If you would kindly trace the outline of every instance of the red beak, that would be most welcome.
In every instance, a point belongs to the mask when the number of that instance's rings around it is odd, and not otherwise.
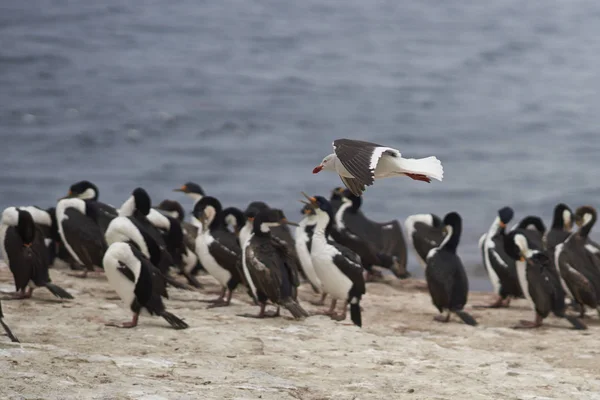
[[[323,168],[321,165],[318,166],[313,169],[313,174],[319,173]]]

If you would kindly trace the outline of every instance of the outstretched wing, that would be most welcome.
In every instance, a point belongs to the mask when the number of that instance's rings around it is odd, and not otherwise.
[[[346,139],[338,139],[333,142],[333,146],[335,154],[342,164],[355,179],[356,181],[351,184],[354,188],[352,189],[342,177],[342,179],[351,191],[355,191],[358,185],[367,186],[374,184],[374,171],[381,156],[385,153],[393,157],[398,156],[398,152],[393,149],[373,143],[362,141]]]

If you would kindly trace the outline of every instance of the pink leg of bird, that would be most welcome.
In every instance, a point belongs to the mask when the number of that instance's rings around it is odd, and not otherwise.
[[[108,326],[111,326],[121,328],[131,328],[136,327],[138,322],[139,314],[134,314],[132,320],[130,321],[125,322],[121,323],[117,322],[110,322],[104,325]]]
[[[428,176],[421,174],[406,173],[404,174],[414,180],[421,181],[429,183],[431,182],[431,180]]]

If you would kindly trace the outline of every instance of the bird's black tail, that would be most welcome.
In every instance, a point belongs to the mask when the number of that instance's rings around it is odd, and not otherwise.
[[[281,305],[287,309],[292,315],[295,319],[300,319],[305,318],[309,316],[308,312],[301,307],[299,303],[290,298],[289,298],[285,300],[284,300]]]
[[[359,302],[357,301],[354,305],[351,301],[350,308],[350,316],[351,320],[356,326],[361,327],[362,327],[361,308]]]
[[[456,315],[459,316],[464,323],[471,326],[477,326],[478,324],[476,320],[469,314],[466,312],[462,310],[453,310]]]
[[[10,339],[12,342],[16,342],[19,343],[19,341],[14,335],[10,329],[2,319],[1,317],[0,319],[0,323],[4,329],[7,335]]]
[[[564,317],[566,319],[573,325],[574,329],[579,330],[585,330],[587,329],[587,325],[577,317],[565,314]]]
[[[175,329],[185,329],[189,327],[189,325],[181,319],[174,315],[166,311],[162,311],[161,316]]]
[[[74,297],[64,289],[52,283],[46,283],[44,286],[55,296],[62,299],[73,299]]]

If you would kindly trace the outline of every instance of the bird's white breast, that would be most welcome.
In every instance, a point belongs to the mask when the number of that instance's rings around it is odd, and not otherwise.
[[[321,291],[322,284],[313,265],[312,258],[307,246],[309,239],[308,235],[306,234],[305,227],[301,225],[296,229],[295,248],[302,268],[311,284]]]
[[[250,272],[248,268],[246,258],[248,255],[248,250],[253,234],[251,233],[247,240],[244,243],[242,247],[242,262],[244,275],[249,286],[256,299],[257,297],[257,292],[256,287],[252,280]]]
[[[198,235],[196,239],[196,253],[201,263],[210,275],[214,277],[222,286],[226,287],[228,282],[231,278],[231,273],[227,270],[219,265],[210,252],[209,247],[214,240],[214,239],[209,230],[203,233]]]
[[[347,300],[349,296],[349,292],[354,283],[333,263],[333,257],[339,253],[336,248],[326,243],[323,235],[314,234],[312,244],[311,253],[311,257],[315,271],[322,285],[323,290],[336,299],[341,300]]]

